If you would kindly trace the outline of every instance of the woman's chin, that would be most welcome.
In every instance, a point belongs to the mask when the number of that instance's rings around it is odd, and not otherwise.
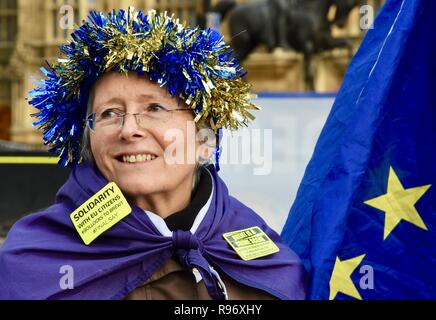
[[[158,190],[157,185],[156,183],[151,184],[151,183],[144,182],[148,179],[147,178],[141,179],[137,176],[130,179],[126,177],[120,180],[116,181],[115,182],[121,190],[125,195],[134,195],[136,196],[141,195],[145,195],[156,192]],[[139,180],[140,181],[133,181],[135,180]]]

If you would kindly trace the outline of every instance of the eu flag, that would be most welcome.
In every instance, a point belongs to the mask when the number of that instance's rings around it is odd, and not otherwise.
[[[436,45],[436,0],[388,0],[385,4],[350,65],[332,109],[318,141],[312,158],[307,168],[282,234],[284,241],[300,255],[311,277],[308,299],[436,299],[436,293]]]

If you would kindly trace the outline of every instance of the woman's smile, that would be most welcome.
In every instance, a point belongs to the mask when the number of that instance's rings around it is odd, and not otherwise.
[[[148,162],[155,159],[156,157],[156,156],[148,154],[149,155],[143,154],[138,154],[136,155],[123,155],[122,157],[122,161],[125,163],[135,163]]]

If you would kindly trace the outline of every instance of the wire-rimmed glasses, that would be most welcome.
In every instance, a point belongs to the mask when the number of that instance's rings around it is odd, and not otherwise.
[[[103,129],[120,129],[124,125],[126,115],[133,115],[138,126],[143,128],[147,121],[153,125],[165,123],[171,120],[173,113],[179,111],[192,111],[192,109],[188,108],[168,109],[158,104],[152,104],[143,111],[139,113],[127,113],[115,108],[110,108],[98,113],[93,113],[87,116],[85,120],[87,125],[91,130],[96,131]]]

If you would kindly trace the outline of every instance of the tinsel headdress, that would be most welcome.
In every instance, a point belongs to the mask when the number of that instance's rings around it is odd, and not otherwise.
[[[181,98],[194,112],[196,122],[207,121],[219,136],[221,128],[237,129],[255,118],[248,110],[260,109],[251,102],[250,85],[242,80],[245,72],[232,55],[232,51],[219,32],[209,29],[204,30],[185,26],[165,13],[157,14],[153,9],[145,15],[131,8],[127,11],[113,11],[106,16],[102,13],[91,12],[86,21],[72,33],[72,41],[60,48],[65,57],[54,64],[40,69],[47,77],[37,82],[39,86],[30,92],[30,103],[40,111],[32,115],[39,119],[33,123],[43,131],[43,140],[52,153],[60,154],[60,165],[73,167],[80,162],[81,140],[84,129],[88,96],[90,89],[99,76],[109,71],[116,71],[124,73],[131,71],[141,75],[146,74],[151,80],[165,87],[171,95]]]

